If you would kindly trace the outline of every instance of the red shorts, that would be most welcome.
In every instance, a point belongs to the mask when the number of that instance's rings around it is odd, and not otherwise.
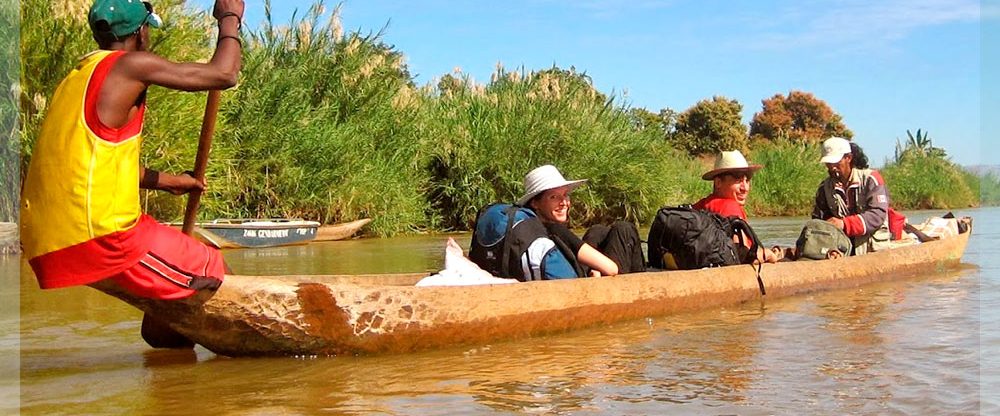
[[[151,243],[150,251],[134,266],[109,278],[127,291],[139,297],[168,300],[179,299],[189,297],[201,289],[217,289],[222,283],[226,270],[224,262],[220,251],[202,243],[172,227],[156,223],[143,238],[148,238]]]

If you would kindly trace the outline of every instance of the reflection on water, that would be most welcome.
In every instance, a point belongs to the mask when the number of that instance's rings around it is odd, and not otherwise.
[[[21,274],[21,414],[199,414],[210,408],[216,414],[562,414],[662,414],[666,413],[729,414],[999,414],[996,397],[998,329],[995,324],[1000,304],[998,284],[1000,225],[994,210],[976,211],[976,233],[959,270],[931,273],[902,281],[615,324],[550,336],[413,354],[365,357],[279,358],[235,359],[217,356],[200,348],[190,352],[150,351],[138,337],[139,313],[125,304],[87,288],[40,292],[29,274]],[[286,274],[428,271],[439,268],[444,237],[417,237],[390,241],[366,240],[225,253],[237,273]],[[797,236],[799,219],[768,219],[755,222],[765,240],[787,244]],[[15,405],[0,412],[13,413]]]

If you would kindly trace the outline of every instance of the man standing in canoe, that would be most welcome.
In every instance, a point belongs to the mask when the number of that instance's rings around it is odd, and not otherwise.
[[[187,91],[217,90],[235,86],[241,63],[241,44],[239,34],[244,8],[243,0],[217,0],[213,12],[220,29],[215,53],[208,63],[174,63],[149,52],[151,27],[160,27],[161,21],[150,3],[137,0],[96,0],[89,11],[89,23],[100,50],[87,54],[57,88],[37,139],[24,185],[21,206],[21,237],[24,251],[42,289],[111,282],[136,296],[166,300],[186,298],[203,289],[217,289],[226,270],[220,253],[140,212],[139,189],[156,189],[178,194],[204,189],[205,184],[188,174],[172,175],[141,167],[139,158],[147,88],[152,85]]]

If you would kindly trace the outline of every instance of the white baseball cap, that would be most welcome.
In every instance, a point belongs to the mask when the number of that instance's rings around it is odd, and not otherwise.
[[[832,137],[824,141],[822,149],[822,154],[821,163],[837,163],[842,159],[845,154],[851,153],[850,141],[839,137]]]

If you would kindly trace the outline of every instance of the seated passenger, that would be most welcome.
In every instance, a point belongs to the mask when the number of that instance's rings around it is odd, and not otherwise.
[[[751,182],[753,174],[764,166],[760,165],[750,165],[740,151],[735,151],[723,151],[718,154],[713,169],[705,173],[701,179],[713,181],[713,190],[711,194],[694,204],[693,208],[713,212],[726,217],[738,217],[746,222],[747,216],[744,207],[751,188]],[[759,260],[774,263],[782,257],[779,247],[768,250],[762,247],[758,255]],[[750,247],[751,242],[745,237],[744,242]]]
[[[493,204],[483,209],[479,214],[468,257],[482,268],[495,276],[518,279],[522,281],[569,278],[608,275],[645,271],[637,229],[633,224],[619,220],[610,226],[594,225],[581,240],[567,228],[570,203],[569,193],[586,180],[566,180],[554,166],[544,165],[529,172],[524,179],[526,193],[514,204]]]
[[[583,184],[586,180],[567,181],[555,166],[545,165],[533,170],[526,175],[524,182],[526,193],[518,200],[518,205],[529,208],[536,213],[548,231],[550,238],[556,239],[566,244],[581,266],[589,267],[591,276],[612,276],[622,273],[644,271],[641,248],[637,230],[633,224],[623,221],[617,221],[610,226],[596,225],[587,231],[582,240],[568,229],[569,211],[571,206],[570,191]]]
[[[854,246],[851,254],[856,256],[882,247],[878,243],[889,240],[888,221],[889,199],[885,183],[879,172],[868,167],[868,159],[858,145],[843,138],[833,137],[823,142],[821,162],[826,165],[829,177],[822,181],[816,194],[812,218],[825,220],[842,230],[851,239]]]

